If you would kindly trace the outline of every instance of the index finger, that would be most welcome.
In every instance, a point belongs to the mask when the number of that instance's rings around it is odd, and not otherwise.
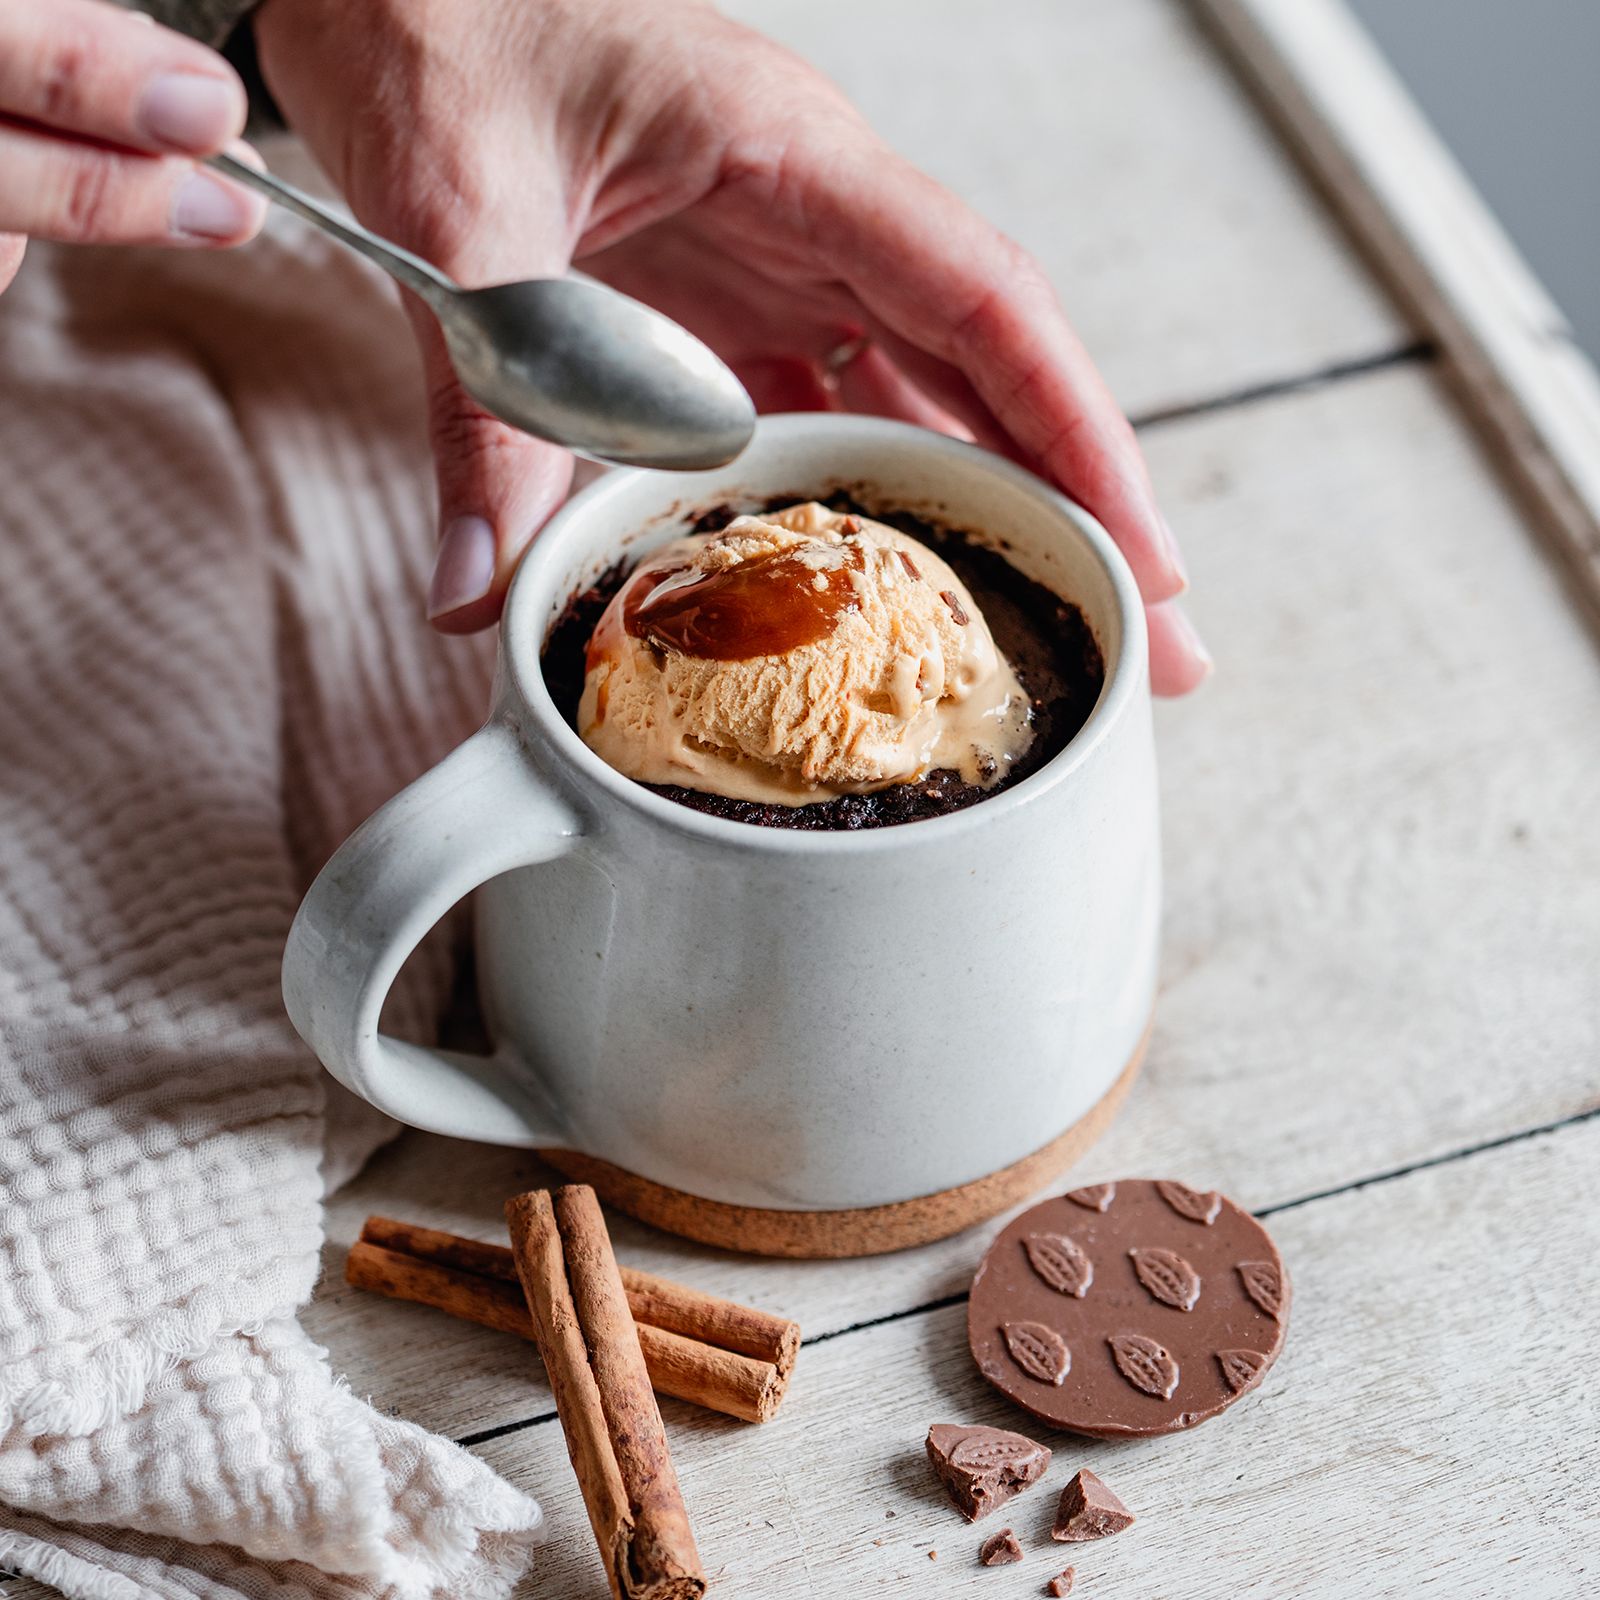
[[[237,75],[219,55],[198,43],[99,0],[51,0],[47,4],[0,5],[0,116],[140,151],[206,155],[222,148],[242,131],[246,115],[246,96]]]
[[[1123,551],[1147,601],[1168,600],[1187,586],[1181,556],[1159,508],[1135,437],[1034,261],[936,182],[899,158],[877,148],[832,165],[830,182],[805,200],[815,233],[829,241],[831,258],[866,310],[906,343],[960,372],[1008,436],[1054,480],[1098,517]]]

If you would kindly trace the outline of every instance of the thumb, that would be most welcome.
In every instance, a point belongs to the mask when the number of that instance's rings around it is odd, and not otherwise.
[[[456,377],[441,334],[429,311],[408,296],[408,310],[421,348],[427,385],[429,428],[438,481],[440,542],[427,598],[427,616],[434,627],[445,633],[472,633],[492,625],[499,618],[508,585],[529,542],[566,496],[574,464],[567,450],[529,437],[494,418],[469,396]]]

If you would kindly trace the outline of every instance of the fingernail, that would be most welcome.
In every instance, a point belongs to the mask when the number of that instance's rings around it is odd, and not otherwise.
[[[152,142],[180,152],[209,153],[237,132],[243,118],[243,102],[237,87],[226,79],[195,73],[167,73],[153,78],[146,87],[135,111],[136,128]]]
[[[249,233],[259,216],[260,204],[251,194],[206,172],[197,171],[185,179],[175,195],[170,222],[173,235],[210,240],[231,239]]]
[[[428,594],[427,615],[431,621],[481,599],[489,592],[495,574],[497,553],[493,527],[484,517],[466,514],[451,521],[443,533]]]
[[[1182,587],[1181,592],[1189,587],[1189,578],[1186,564],[1176,537],[1165,517],[1158,512],[1166,559],[1180,580]]]

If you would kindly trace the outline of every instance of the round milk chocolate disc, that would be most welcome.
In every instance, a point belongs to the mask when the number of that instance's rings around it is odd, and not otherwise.
[[[996,1238],[977,1270],[968,1304],[969,1342],[979,1369],[1000,1391],[1045,1422],[1093,1437],[1157,1435],[1188,1428],[1221,1412],[1257,1384],[1282,1348],[1291,1290],[1279,1253],[1260,1223],[1228,1198],[1170,1181],[1120,1180],[1049,1199],[1019,1216]]]

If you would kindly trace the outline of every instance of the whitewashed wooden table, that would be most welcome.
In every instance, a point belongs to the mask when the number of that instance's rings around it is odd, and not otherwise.
[[[1169,0],[741,0],[733,9],[793,44],[842,81],[890,137],[1040,253],[1141,434],[1193,570],[1192,610],[1219,658],[1214,682],[1158,717],[1169,888],[1164,982],[1149,1062],[1118,1124],[1072,1176],[1167,1175],[1222,1188],[1267,1216],[1296,1278],[1286,1354],[1258,1391],[1194,1435],[1109,1446],[1060,1437],[1049,1483],[1010,1509],[1028,1562],[989,1572],[926,1469],[920,1441],[932,1421],[1017,1422],[966,1357],[962,1295],[991,1228],[888,1259],[816,1264],[739,1259],[616,1222],[622,1259],[797,1317],[808,1335],[790,1397],[776,1422],[756,1429],[664,1402],[683,1487],[721,1600],[1037,1593],[1070,1554],[1042,1539],[1058,1487],[1078,1465],[1099,1470],[1141,1515],[1130,1533],[1071,1552],[1084,1600],[1309,1596],[1571,1596],[1600,1591],[1600,829],[1600,665],[1583,585],[1582,514],[1543,537],[1559,495],[1513,500],[1501,450],[1523,410],[1456,381],[1464,336],[1422,286],[1402,312],[1188,7]],[[552,1537],[523,1593],[552,1600],[600,1600],[606,1591],[538,1359],[519,1342],[342,1287],[343,1253],[369,1210],[497,1238],[502,1197],[551,1176],[525,1155],[405,1135],[330,1205],[326,1277],[306,1321],[359,1394],[462,1442],[545,1503]],[[1249,55],[1254,22],[1327,21],[1326,0],[1207,0]]]

